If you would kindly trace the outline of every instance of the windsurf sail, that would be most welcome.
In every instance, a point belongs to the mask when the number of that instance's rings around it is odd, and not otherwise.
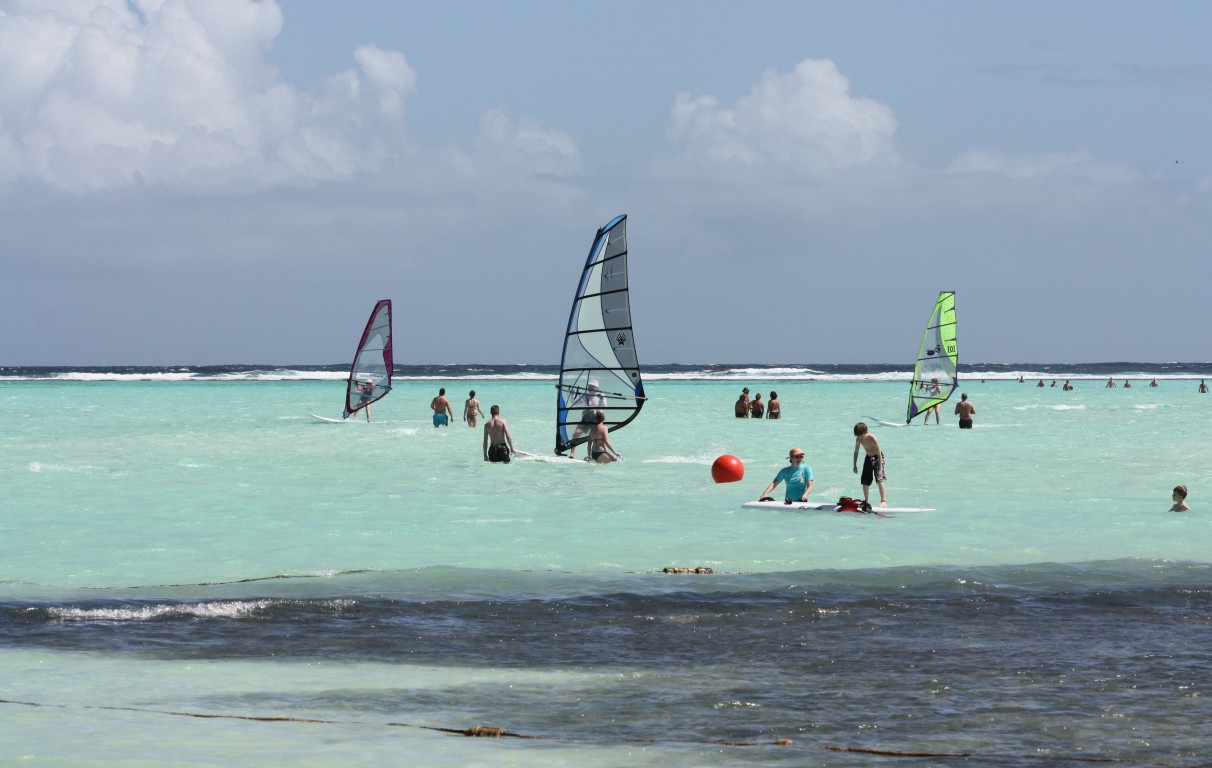
[[[348,418],[353,414],[390,393],[393,368],[391,300],[385,299],[377,302],[364,330],[352,363],[347,383],[347,392],[343,418]]]
[[[906,423],[927,410],[946,401],[958,386],[955,302],[955,292],[943,291],[939,295],[934,306],[921,341],[911,384]]]
[[[590,249],[573,301],[564,341],[558,385],[556,453],[563,454],[586,441],[599,411],[605,414],[604,423],[610,432],[621,428],[636,418],[646,399],[636,352],[630,309],[627,264],[627,216],[621,214],[599,230]]]

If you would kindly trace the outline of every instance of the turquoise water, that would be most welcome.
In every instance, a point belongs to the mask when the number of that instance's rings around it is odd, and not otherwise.
[[[880,598],[950,599],[969,587],[1030,593],[1028,602],[1130,587],[1153,595],[1150,610],[1194,598],[1204,614],[1211,558],[1206,507],[1212,472],[1201,453],[1212,437],[1211,400],[1189,376],[1107,390],[1101,378],[1076,379],[1073,393],[1000,379],[963,382],[977,409],[975,430],[958,431],[946,405],[942,426],[873,427],[886,455],[890,504],[935,509],[888,519],[854,515],[743,511],[785,462],[789,446],[805,448],[820,501],[862,493],[851,467],[854,422],[869,417],[903,421],[906,385],[890,376],[806,377],[756,370],[749,376],[655,378],[645,382],[650,400],[636,422],[612,436],[625,462],[601,467],[554,457],[554,378],[540,374],[397,379],[395,392],[372,408],[373,421],[331,425],[308,415],[339,416],[343,387],[334,377],[0,380],[0,598],[6,608],[0,670],[4,719],[0,755],[32,765],[259,764],[409,763],[431,765],[868,764],[821,750],[818,739],[880,748],[984,751],[1020,759],[1041,749],[1133,759],[1177,759],[1210,746],[1166,714],[1189,713],[1207,675],[1187,670],[1171,691],[1124,719],[1074,720],[1058,733],[1043,718],[1016,713],[1010,735],[983,719],[959,731],[877,732],[860,715],[825,726],[777,703],[804,695],[804,679],[763,683],[771,701],[736,698],[726,692],[763,674],[752,665],[788,652],[772,619],[755,620],[773,594],[799,612],[801,588],[818,600]],[[641,655],[648,611],[665,628],[701,615],[753,621],[754,658]],[[506,466],[481,461],[481,430],[431,427],[427,405],[441,385],[457,406],[473,388],[484,406],[500,403],[517,447],[532,454]],[[780,421],[735,420],[731,408],[741,386],[779,393],[784,415]],[[593,619],[586,607],[597,600],[620,610],[581,645],[558,636]],[[431,729],[475,726],[498,726],[544,739],[464,739]],[[708,468],[721,453],[741,457],[747,473],[740,483],[714,485]],[[1169,514],[1171,486],[1188,484],[1192,514]],[[1097,600],[1077,612],[1089,622],[1121,626]],[[901,678],[894,664],[865,684],[868,698]],[[1012,656],[1043,653],[1027,632],[1002,650]],[[865,692],[815,668],[804,673],[861,699]],[[614,657],[599,633],[619,632],[635,656]],[[1140,733],[1149,711],[1157,711],[1165,739]],[[767,746],[739,747],[714,744],[714,731]],[[670,731],[645,727],[655,708],[670,713]],[[1108,664],[1127,664],[1149,649],[1127,647]],[[667,575],[670,567],[711,567],[713,575]],[[905,719],[917,706],[907,702],[888,719]],[[434,639],[451,622],[462,629],[439,642]],[[936,632],[930,641],[944,654],[950,641]],[[857,643],[879,622],[852,629]],[[793,738],[791,748],[769,747],[773,738]]]

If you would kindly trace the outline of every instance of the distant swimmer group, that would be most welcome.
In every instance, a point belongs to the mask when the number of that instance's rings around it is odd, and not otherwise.
[[[745,386],[734,405],[734,414],[736,418],[769,419],[779,419],[781,415],[781,404],[775,391],[771,391],[768,400],[763,404],[761,393],[756,393],[751,400],[749,388]]]

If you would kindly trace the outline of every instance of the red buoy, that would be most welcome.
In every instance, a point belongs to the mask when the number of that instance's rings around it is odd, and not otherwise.
[[[744,465],[737,457],[730,455],[722,455],[715,460],[711,469],[712,478],[717,483],[730,483],[742,480],[744,475]]]

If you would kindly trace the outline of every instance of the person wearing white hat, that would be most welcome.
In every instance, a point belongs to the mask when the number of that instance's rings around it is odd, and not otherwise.
[[[600,411],[597,409],[606,407],[606,397],[600,392],[598,380],[590,379],[587,384],[586,390],[582,398],[584,408],[581,420],[575,428],[572,440],[574,444],[569,453],[569,458],[575,458],[575,445],[577,438],[582,437],[593,429],[597,421],[597,417]]]

